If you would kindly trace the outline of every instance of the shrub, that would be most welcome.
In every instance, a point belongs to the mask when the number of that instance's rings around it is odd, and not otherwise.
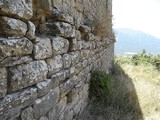
[[[100,100],[104,100],[107,96],[109,92],[110,83],[111,81],[111,77],[110,75],[105,73],[106,72],[98,71],[93,71],[91,74],[90,89],[90,98],[93,99],[91,98],[96,98]]]

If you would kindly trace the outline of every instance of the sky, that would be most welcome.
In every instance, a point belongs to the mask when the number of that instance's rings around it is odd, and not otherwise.
[[[158,38],[160,38],[160,0],[113,0],[113,22],[114,28],[130,28],[135,30],[139,30],[143,32],[148,33]]]

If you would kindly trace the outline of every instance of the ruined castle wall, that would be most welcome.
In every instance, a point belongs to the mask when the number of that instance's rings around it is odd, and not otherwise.
[[[0,0],[0,120],[71,120],[75,118],[77,114],[81,113],[87,104],[88,100],[88,95],[89,83],[91,76],[91,70],[101,70],[109,72],[112,67],[114,48],[112,37],[102,34],[97,34],[93,31],[99,29],[94,26],[95,21],[104,17],[105,13],[111,13],[111,0],[101,0]],[[111,26],[108,26],[108,30],[112,31]],[[109,22],[111,25],[111,16]]]

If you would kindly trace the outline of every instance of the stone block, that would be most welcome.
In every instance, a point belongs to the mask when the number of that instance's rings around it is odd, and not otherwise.
[[[41,7],[45,12],[50,13],[51,13],[52,9],[52,0],[40,0],[38,1]]]
[[[52,43],[53,53],[55,55],[67,53],[69,49],[69,41],[67,39],[60,37],[54,37],[51,39]]]
[[[36,29],[34,24],[30,21],[28,23],[28,30],[26,34],[26,37],[31,40],[35,39],[35,31]]]
[[[72,63],[71,59],[72,59],[70,55],[71,54],[64,54],[63,57],[63,67],[65,68],[69,68],[71,65],[71,61]]]
[[[52,14],[52,18],[55,20],[64,22],[68,23],[72,25],[74,24],[74,20],[73,17],[66,13],[61,12],[57,9],[53,9]]]
[[[41,97],[47,94],[47,92],[48,94],[50,90],[55,88],[59,85],[59,81],[56,79],[54,79],[50,80],[52,79],[48,79],[46,80],[39,83],[38,82],[36,86],[37,86],[38,93],[38,97]]]
[[[22,110],[20,118],[22,119],[20,120],[34,120],[33,113],[33,108],[31,107],[27,107],[29,108],[24,108],[26,109]]]
[[[70,77],[70,71],[68,70],[64,70],[62,71],[61,71],[53,75],[52,75],[51,79],[54,80],[59,81],[61,84],[65,79]]]
[[[67,103],[67,99],[65,96],[64,98],[60,100],[58,104],[49,112],[47,116],[48,116],[49,120],[59,120],[59,116],[61,115],[65,108]]]
[[[9,15],[22,18],[26,19],[30,19],[32,17],[33,13],[32,4],[32,0],[6,0],[8,1],[4,0],[0,0],[0,9],[1,7],[0,11],[0,15],[5,15],[3,14],[8,15]]]
[[[44,117],[42,117],[38,120],[49,120],[46,116]]]
[[[33,105],[33,107],[34,115],[35,119],[39,119],[43,116],[48,112],[55,106],[59,99],[59,94],[60,92],[58,87],[56,88],[55,89],[50,91],[48,94],[41,98],[37,99]]]
[[[52,48],[50,39],[46,37],[36,37],[35,41],[34,50],[34,55],[35,59],[41,59],[48,58],[52,56]]]
[[[66,107],[62,114],[60,115],[59,120],[73,120],[73,111],[69,109],[71,108],[67,107]]]
[[[0,38],[0,49],[1,53],[0,60],[1,61],[5,58],[12,56],[18,56],[22,55],[31,54],[33,49],[33,45],[32,42],[30,42],[27,38],[13,39]]]
[[[71,76],[79,73],[83,68],[82,63],[80,61],[79,63],[75,65],[70,68],[70,74]]]
[[[62,70],[63,66],[63,63],[61,55],[58,55],[52,58],[48,59],[47,58],[48,70],[49,68],[48,76],[50,76],[57,72],[60,72],[58,71]]]
[[[48,72],[48,68],[46,63],[44,63],[46,62],[42,60],[40,61],[34,61],[27,64],[20,65],[13,67],[9,68],[10,75],[9,78],[9,83],[10,81],[9,88],[9,92],[18,90],[35,84],[42,81],[47,78],[46,77]]]
[[[78,46],[78,42],[76,38],[72,39],[70,41],[70,49],[69,47],[70,51],[74,51],[79,50]]]
[[[53,2],[53,7],[55,7],[59,9],[60,11],[63,7],[63,0],[52,0]]]
[[[67,82],[64,83],[60,86],[61,98],[63,98],[75,85],[77,81],[77,76],[73,76],[73,77],[65,81]]]
[[[80,59],[80,52],[78,51],[74,52],[71,52],[69,53],[71,56],[72,65],[74,65],[78,63]]]
[[[50,35],[54,36],[57,35],[55,36],[60,36],[66,38],[75,38],[75,28],[71,25],[69,23],[61,22],[49,21],[45,23],[40,26],[40,30],[42,34]]]
[[[91,28],[85,25],[81,25],[78,30],[80,31],[82,37],[87,34],[91,32]]]
[[[5,68],[0,68],[0,99],[6,95],[7,91],[7,72]]]
[[[0,25],[1,27],[0,32],[0,36],[9,37],[22,37],[26,34],[27,30],[27,24],[21,21],[22,20],[13,19],[15,18],[4,17],[0,17]]]
[[[30,88],[26,89],[22,91],[10,94],[4,97],[5,98],[1,100],[0,103],[0,120],[6,120],[8,118],[12,118],[12,117],[20,112],[20,110],[28,106],[34,102],[37,98],[37,89],[35,88]]]
[[[5,58],[1,63],[0,61],[0,66],[9,67],[9,66],[13,66],[25,63],[28,63],[32,61],[32,58],[29,56],[24,56],[20,57],[9,57]]]

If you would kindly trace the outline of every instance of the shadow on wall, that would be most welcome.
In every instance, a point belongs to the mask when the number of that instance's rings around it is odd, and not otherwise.
[[[112,80],[111,89],[106,101],[105,102],[101,102],[96,100],[91,101],[91,102],[88,106],[88,107],[80,117],[83,117],[79,119],[82,120],[144,120],[143,117],[143,116],[138,99],[134,85],[131,78],[127,75],[119,65],[115,65],[114,68],[112,76]]]

